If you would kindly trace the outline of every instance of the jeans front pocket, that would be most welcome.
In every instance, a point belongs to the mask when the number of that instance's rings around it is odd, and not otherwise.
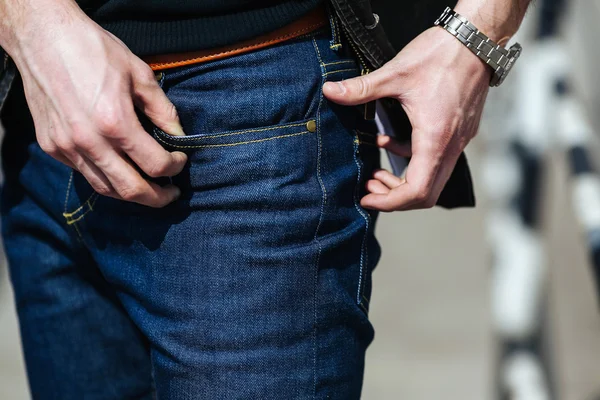
[[[153,134],[156,139],[168,148],[181,151],[191,151],[201,149],[221,148],[245,145],[255,144],[271,140],[284,139],[312,133],[315,133],[317,129],[317,123],[315,119],[309,119],[300,121],[274,125],[265,127],[230,131],[214,134],[202,134],[186,136],[176,136],[170,135],[158,128],[153,128]]]

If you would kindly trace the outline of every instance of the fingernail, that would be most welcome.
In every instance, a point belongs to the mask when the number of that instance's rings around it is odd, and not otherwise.
[[[174,136],[185,136],[185,134],[181,125],[177,123],[173,124],[167,133]]]
[[[342,95],[346,93],[346,89],[344,85],[340,82],[328,82],[324,85],[328,86],[328,90],[333,94],[338,95]]]
[[[178,187],[174,187],[174,200],[176,200],[180,197],[182,193],[180,189]]]

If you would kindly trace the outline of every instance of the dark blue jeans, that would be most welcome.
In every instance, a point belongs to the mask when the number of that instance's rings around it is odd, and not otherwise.
[[[34,126],[18,79],[1,115],[7,131],[3,147],[5,179],[2,195],[2,228],[16,299],[31,390],[35,399],[131,399],[135,398],[186,399],[358,399],[361,391],[365,352],[374,335],[367,316],[372,271],[380,255],[373,232],[376,215],[359,206],[365,182],[379,162],[379,152],[374,144],[375,125],[362,119],[361,108],[335,106],[322,97],[323,82],[353,77],[361,73],[353,58],[333,50],[330,28],[269,48],[213,62],[166,71],[160,83],[177,108],[188,137],[173,138],[153,128],[148,131],[167,148],[187,151],[190,163],[173,181],[184,193],[177,202],[158,210],[97,195],[81,175],[47,156],[35,141]]]

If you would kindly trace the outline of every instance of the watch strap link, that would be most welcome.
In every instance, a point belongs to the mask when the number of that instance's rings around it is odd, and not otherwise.
[[[435,25],[442,27],[447,31],[452,34],[478,57],[495,71],[489,86],[499,86],[502,82],[521,52],[521,46],[517,43],[509,49],[507,49],[497,44],[480,31],[464,17],[456,13],[447,6],[441,16],[435,21]]]

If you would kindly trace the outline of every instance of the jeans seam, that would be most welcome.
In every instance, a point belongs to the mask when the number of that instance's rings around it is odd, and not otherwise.
[[[322,247],[318,236],[324,217],[325,208],[327,203],[327,191],[321,173],[322,143],[322,138],[320,118],[323,98],[322,91],[323,84],[326,79],[325,70],[316,39],[312,39],[313,44],[321,71],[321,84],[318,92],[319,100],[316,113],[317,127],[316,126],[317,149],[317,164],[316,166],[317,178],[321,191],[321,206],[318,224],[315,231],[314,238],[318,249],[315,268],[313,300],[314,313],[313,336],[313,399],[316,399],[317,393],[317,328],[318,316],[317,311],[318,307],[317,297],[318,291],[317,291],[319,268],[320,260],[322,251]]]
[[[170,143],[158,136],[155,138],[166,145],[174,148],[185,149],[213,148],[226,147],[231,147],[241,145],[256,143],[285,138],[293,137],[311,133],[313,133],[307,130],[305,131],[266,138],[251,140],[240,142],[231,143],[223,144],[201,145],[192,145],[182,146]]]
[[[325,76],[327,76],[331,74],[345,72],[356,71],[356,68],[353,68],[349,69],[344,69],[331,71],[326,73]]]
[[[91,211],[93,211],[93,207],[96,201],[99,196],[97,192],[93,192],[78,208],[70,212],[67,211],[71,191],[73,186],[74,174],[74,170],[71,169],[67,186],[64,203],[63,212],[62,214],[65,219],[66,224],[73,227],[80,241],[83,241],[83,236],[77,224],[81,220]]]
[[[248,133],[255,133],[286,128],[301,126],[305,125],[309,121],[307,120],[298,122],[263,128],[257,128],[227,133],[208,135],[196,136],[178,137],[174,136],[172,140],[181,141],[200,140],[216,138],[238,135]]]
[[[72,185],[74,172],[72,168],[70,171],[70,173],[67,188],[65,196],[64,204],[63,215],[67,213],[68,203],[71,187]]]
[[[330,41],[330,49],[335,51],[342,47],[340,36],[339,27],[336,14],[335,13],[335,9],[334,11],[329,3],[327,9],[329,17],[329,21],[332,34],[332,38]]]
[[[356,130],[355,132],[355,142],[354,147],[355,147],[353,156],[357,169],[357,181],[354,193],[354,204],[356,209],[365,221],[365,227],[363,237],[361,243],[359,278],[357,293],[357,304],[366,312],[368,311],[363,303],[364,282],[366,279],[365,273],[368,265],[368,253],[366,250],[367,237],[370,226],[370,216],[361,209],[358,196],[362,178],[362,162],[358,159],[360,141]]]
[[[77,235],[78,242],[83,242],[83,237],[76,223],[70,223],[69,216],[73,214],[67,212],[70,193],[72,187],[74,174],[74,170],[70,168],[70,172],[66,191],[64,203],[63,216],[67,225],[67,226],[72,225]],[[74,213],[81,209],[81,207],[74,211]]]
[[[346,64],[355,64],[357,63],[353,60],[342,60],[344,61],[339,61],[335,62],[320,64],[324,67],[335,65]]]
[[[82,219],[91,211],[93,211],[93,207],[98,197],[97,193],[95,193],[81,206],[83,207],[87,206],[87,209],[82,213],[78,216],[74,218],[72,215],[68,214],[63,214],[67,221],[67,224],[70,225],[74,224]]]
[[[83,236],[77,224],[73,224],[72,226],[73,226],[78,236],[79,241],[82,242],[83,242]]]
[[[89,203],[95,201],[95,197],[97,197],[99,193],[95,192],[89,196],[87,200],[82,203],[77,209],[71,212],[64,212],[63,215],[66,218],[71,218],[76,214],[86,207]]]

